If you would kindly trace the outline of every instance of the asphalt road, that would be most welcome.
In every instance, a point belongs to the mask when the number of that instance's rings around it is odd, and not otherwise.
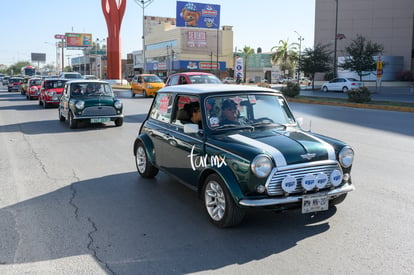
[[[71,130],[66,123],[59,122],[56,108],[41,109],[35,101],[29,101],[17,93],[10,93],[0,88],[0,274],[262,274],[414,274],[414,190],[412,186],[414,175],[414,113],[409,113],[290,103],[294,113],[305,120],[304,128],[346,141],[354,147],[356,155],[352,176],[357,189],[349,194],[345,202],[325,212],[305,216],[296,211],[280,213],[254,210],[249,211],[243,223],[236,228],[218,229],[210,224],[195,193],[161,173],[152,181],[138,177],[132,152],[133,141],[152,99],[130,98],[128,91],[119,91],[125,106],[125,124],[117,128],[112,123],[96,125],[84,125],[79,129]]]

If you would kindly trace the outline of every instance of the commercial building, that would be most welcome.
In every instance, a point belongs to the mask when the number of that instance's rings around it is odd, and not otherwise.
[[[227,76],[233,69],[233,31],[231,26],[223,26],[218,29],[212,29],[192,27],[177,27],[175,18],[149,16],[145,16],[145,62],[143,62],[143,56],[142,51],[137,51],[133,52],[133,61],[134,71],[142,73],[144,64],[146,66],[145,71],[157,74],[161,76],[167,76],[173,72],[197,70],[198,71],[204,71],[213,73],[220,77]]]
[[[384,0],[315,0],[315,43],[330,44],[334,52],[336,43],[336,55],[339,61],[344,54],[345,47],[360,34],[368,40],[381,44],[384,48],[383,56],[384,60],[384,80],[395,80],[397,75],[402,71],[409,71],[414,76],[414,0],[396,0],[392,1]]]

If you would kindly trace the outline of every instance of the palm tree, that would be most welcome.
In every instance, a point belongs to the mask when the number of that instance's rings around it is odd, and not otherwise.
[[[271,56],[271,60],[272,64],[278,64],[283,72],[288,69],[290,75],[293,71],[294,66],[295,68],[295,64],[298,59],[298,50],[299,44],[297,43],[293,43],[289,44],[288,40],[284,41],[285,40],[280,40],[278,46],[275,46],[271,48],[271,52],[273,52]]]
[[[239,50],[239,52],[243,53],[244,59],[244,68],[243,77],[243,81],[246,82],[247,61],[249,57],[250,56],[254,54],[254,49],[249,46],[244,46],[243,50]]]

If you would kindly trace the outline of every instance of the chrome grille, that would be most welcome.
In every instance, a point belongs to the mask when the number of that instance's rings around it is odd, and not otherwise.
[[[87,116],[107,116],[116,115],[116,111],[114,107],[108,106],[95,106],[93,107],[89,107],[85,108],[82,114],[82,115]]]
[[[288,176],[292,176],[296,178],[298,183],[296,189],[291,193],[302,193],[305,191],[301,184],[303,177],[308,174],[312,174],[315,175],[321,172],[326,174],[329,179],[333,170],[338,169],[336,170],[343,171],[339,165],[336,161],[322,161],[318,162],[309,163],[306,165],[295,165],[283,167],[279,169],[274,168],[266,184],[267,193],[270,195],[284,195],[285,191],[282,189],[281,184],[284,178]],[[329,180],[326,186],[325,189],[333,186]]]

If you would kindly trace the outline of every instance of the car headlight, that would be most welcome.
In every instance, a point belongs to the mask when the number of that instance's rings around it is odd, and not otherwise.
[[[354,152],[352,148],[348,146],[346,146],[340,151],[339,156],[339,160],[341,164],[344,168],[347,168],[351,166],[353,162],[354,158]]]
[[[49,91],[45,93],[50,97],[51,97],[56,93],[53,91]]]
[[[118,100],[114,102],[114,105],[116,109],[121,109],[122,107],[122,102]]]
[[[251,169],[252,171],[257,177],[262,178],[267,177],[271,171],[272,169],[272,162],[269,157],[265,156],[267,155],[259,154],[261,155],[257,155],[253,160],[251,164]]]
[[[84,103],[85,105],[84,101],[77,101],[75,104],[75,106],[76,108],[81,110],[82,109],[84,108]]]

